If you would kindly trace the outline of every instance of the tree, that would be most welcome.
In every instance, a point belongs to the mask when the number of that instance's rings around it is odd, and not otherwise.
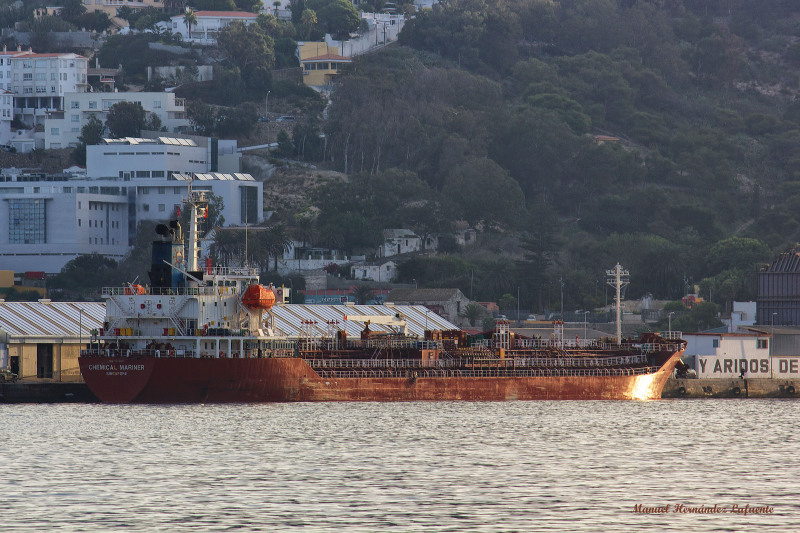
[[[105,129],[103,122],[94,114],[91,114],[86,124],[81,129],[81,134],[78,139],[84,146],[89,145],[96,145],[102,142]]]
[[[61,3],[60,17],[68,21],[75,23],[80,19],[80,17],[86,13],[86,9],[81,0],[63,0]]]
[[[143,129],[151,131],[168,131],[162,125],[160,117],[155,113],[149,112],[151,113],[147,113],[147,117],[144,124]]]
[[[213,107],[198,100],[193,100],[188,103],[186,112],[190,123],[195,133],[204,136],[210,136],[214,132],[216,125],[216,116]]]
[[[48,284],[51,288],[84,291],[90,289],[94,290],[103,285],[112,285],[116,283],[116,276],[117,262],[98,254],[87,254],[78,256],[65,264],[60,273],[48,280]]]
[[[187,9],[184,16],[184,22],[187,27],[187,35],[191,38],[191,28],[199,22],[195,13],[192,9]]]
[[[370,301],[374,300],[375,296],[374,292],[370,286],[364,285],[356,285],[351,288],[351,294],[354,298],[356,304],[361,305],[366,305]]]
[[[307,40],[309,39],[312,29],[318,22],[317,16],[315,11],[311,9],[305,9],[301,15],[300,22],[304,29],[304,39]]]
[[[89,145],[96,145],[102,142],[105,129],[104,124],[99,120],[95,114],[92,114],[87,122],[81,129],[81,134],[78,138],[78,145],[73,153],[73,160],[79,165],[86,165],[86,147]]]
[[[145,127],[146,121],[146,114],[141,104],[132,102],[123,101],[115,104],[109,110],[106,120],[106,125],[113,138],[134,137],[139,137],[141,130]]]
[[[264,6],[262,0],[235,0],[236,7],[241,10],[254,13],[258,13]]]
[[[292,241],[287,232],[286,227],[282,224],[276,224],[269,229],[264,237],[265,247],[269,255],[273,257],[274,261],[274,270],[277,271],[277,263],[280,256],[289,251]]]
[[[349,34],[357,30],[361,21],[358,11],[352,3],[347,0],[309,0],[307,3],[308,9],[314,11],[319,21],[324,27],[326,32],[331,34],[334,39],[341,40],[349,39]]]
[[[270,72],[275,63],[274,50],[274,40],[266,34],[260,24],[251,24],[246,26],[242,21],[234,21],[219,32],[217,38],[218,47],[223,53],[230,64],[238,68],[242,78],[250,90],[266,91],[270,84]]]
[[[465,306],[463,311],[459,316],[468,320],[470,325],[474,327],[478,321],[482,319],[486,313],[485,307],[475,303],[470,303]]]

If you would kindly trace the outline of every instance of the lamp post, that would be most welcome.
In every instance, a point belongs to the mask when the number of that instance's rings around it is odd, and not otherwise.
[[[669,312],[668,315],[668,326],[670,337],[671,339],[671,317],[676,313],[672,312]]]
[[[588,311],[583,311],[584,317],[584,339],[587,340],[588,335],[587,320],[588,314],[591,312],[587,310]]]
[[[270,91],[268,90],[266,95],[265,104],[265,118],[267,126],[267,144],[270,144],[270,126],[268,112],[268,102]]]
[[[517,327],[521,326],[520,325],[520,288],[518,285],[517,308],[517,317],[516,315],[517,323]]]
[[[773,351],[772,346],[774,338],[774,320],[776,315],[777,317],[777,312],[773,312],[771,316],[771,337],[769,343],[769,355],[771,356]]]
[[[293,298],[293,282],[291,277],[289,277],[290,287],[290,302],[289,302],[291,305]]]

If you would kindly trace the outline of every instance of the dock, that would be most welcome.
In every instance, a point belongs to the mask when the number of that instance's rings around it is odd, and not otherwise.
[[[81,382],[69,382],[65,383],[53,382],[16,382],[14,383],[0,383],[0,403],[97,403],[98,399],[91,392],[86,384]]]
[[[662,391],[662,398],[796,398],[800,398],[800,380],[782,379],[737,379],[733,378],[701,379],[683,379],[669,378]]]

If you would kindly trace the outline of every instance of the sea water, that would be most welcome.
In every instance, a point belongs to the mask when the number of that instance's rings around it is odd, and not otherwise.
[[[750,531],[760,529],[796,531],[800,528],[800,444],[796,424],[797,402],[775,400],[666,400],[647,402],[588,402],[584,401],[477,403],[455,402],[120,406],[85,404],[35,405],[0,405],[0,526],[3,531],[636,531]]]

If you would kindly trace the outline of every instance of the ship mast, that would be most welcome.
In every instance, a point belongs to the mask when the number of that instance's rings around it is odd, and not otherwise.
[[[614,269],[605,271],[607,276],[608,276],[607,283],[616,289],[615,301],[616,313],[616,332],[617,344],[621,344],[622,340],[622,323],[621,300],[621,294],[622,288],[630,283],[629,278],[630,275],[628,271],[623,269],[618,262],[614,268]]]
[[[187,265],[186,270],[190,272],[195,272],[199,270],[199,256],[201,252],[201,247],[199,241],[199,219],[207,217],[208,203],[205,191],[193,191],[191,187],[192,176],[188,175],[183,175],[175,173],[175,179],[186,180],[188,188],[188,195],[185,201],[189,208],[189,237],[187,245]]]

